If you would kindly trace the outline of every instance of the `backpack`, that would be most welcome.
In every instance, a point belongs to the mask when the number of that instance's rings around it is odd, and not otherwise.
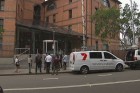
[[[54,58],[54,63],[59,63],[59,58],[57,57]]]

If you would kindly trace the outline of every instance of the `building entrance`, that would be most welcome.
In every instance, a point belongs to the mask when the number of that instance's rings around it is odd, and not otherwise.
[[[58,52],[58,41],[56,40],[43,40],[43,53],[46,54],[44,53],[57,54]]]

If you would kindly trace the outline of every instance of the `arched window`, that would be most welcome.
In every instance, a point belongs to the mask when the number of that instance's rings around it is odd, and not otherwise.
[[[109,0],[102,0],[103,4],[108,7],[110,7],[110,5]]]

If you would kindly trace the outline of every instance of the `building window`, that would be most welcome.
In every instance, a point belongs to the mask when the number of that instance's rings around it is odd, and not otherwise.
[[[51,1],[48,3],[47,10],[52,10],[56,8],[56,5],[54,1]]]
[[[3,19],[0,19],[0,30],[3,30]],[[0,51],[2,48],[2,35],[0,33]]]
[[[41,16],[41,6],[40,5],[36,5],[35,7],[34,5],[34,9],[33,20],[33,24],[35,25],[39,25],[40,24]]]
[[[96,50],[98,50],[98,41],[96,41]]]
[[[2,36],[0,36],[0,50],[2,50]]]
[[[69,0],[69,3],[72,3],[72,0]]]
[[[46,19],[46,23],[49,23],[49,16],[47,16]]]
[[[72,10],[69,10],[69,19],[73,18],[72,17]]]
[[[4,0],[0,0],[0,11],[3,10],[4,10]]]
[[[53,14],[53,21],[55,24],[56,20],[56,14]]]
[[[108,51],[109,49],[109,45],[107,44],[103,44],[103,50],[104,50]]]
[[[68,27],[68,31],[72,31],[72,25],[69,25]]]
[[[110,7],[110,5],[109,0],[102,0],[103,4],[108,7]]]
[[[95,8],[96,12],[98,9],[96,6]]]
[[[0,20],[0,28],[3,29],[3,24],[4,22],[3,21],[5,20],[1,19]]]

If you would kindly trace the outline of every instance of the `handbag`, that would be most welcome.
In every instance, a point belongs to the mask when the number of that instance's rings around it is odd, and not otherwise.
[[[16,62],[16,66],[19,66],[21,64],[18,62]]]

